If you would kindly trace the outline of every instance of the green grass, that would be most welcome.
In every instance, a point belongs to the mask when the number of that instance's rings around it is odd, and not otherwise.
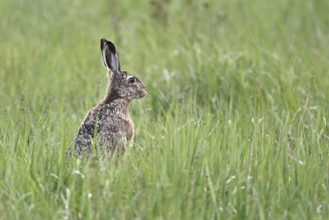
[[[329,151],[328,104],[329,90],[329,0],[298,1],[294,0],[263,1],[259,0],[217,1],[180,0],[126,1],[46,1],[0,0],[0,219],[217,219],[326,219],[329,215]],[[106,71],[102,63],[98,41],[102,36],[114,41],[120,54],[122,68],[137,75],[148,88],[148,94],[143,100],[133,101],[130,111],[136,130],[133,146],[116,166],[113,161],[85,160],[65,160],[65,151],[73,141],[86,112],[104,96],[107,84]]]

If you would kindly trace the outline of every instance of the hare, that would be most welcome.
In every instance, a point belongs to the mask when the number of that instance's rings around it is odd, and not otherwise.
[[[108,71],[108,75],[109,81],[105,98],[99,103],[88,111],[78,131],[74,146],[74,155],[81,158],[87,153],[88,159],[91,154],[92,150],[91,151],[92,139],[96,143],[96,154],[99,149],[104,158],[105,156],[111,157],[115,151],[122,153],[125,151],[124,147],[125,143],[130,144],[134,135],[134,127],[129,115],[129,105],[132,100],[144,97],[147,93],[146,87],[143,84],[138,78],[125,71],[121,71],[120,68],[119,56],[113,43],[103,38],[102,38],[100,42],[101,51],[103,62]]]

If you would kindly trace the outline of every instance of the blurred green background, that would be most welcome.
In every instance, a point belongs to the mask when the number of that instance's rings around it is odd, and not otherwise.
[[[83,0],[63,1],[44,1],[0,0],[0,215],[1,219],[228,219],[324,219],[329,216],[328,191],[328,148],[329,130],[327,124],[329,87],[329,1],[321,0],[306,1],[290,0],[265,1],[257,0],[218,1],[212,0],[87,1]],[[116,43],[122,68],[139,77],[149,90],[146,97],[132,103],[130,111],[135,125],[135,138],[133,146],[117,166],[111,160],[103,162],[93,158],[89,161],[65,160],[65,149],[70,146],[87,111],[104,97],[107,85],[106,70],[102,64],[99,41],[102,36]]]

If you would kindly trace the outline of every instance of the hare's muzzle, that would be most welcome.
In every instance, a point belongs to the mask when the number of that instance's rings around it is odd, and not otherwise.
[[[147,91],[145,87],[144,88],[140,90],[139,94],[139,98],[140,98],[144,97],[147,93]]]

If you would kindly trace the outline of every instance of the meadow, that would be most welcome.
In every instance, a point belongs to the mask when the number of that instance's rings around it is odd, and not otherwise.
[[[263,1],[259,0],[201,0],[99,1],[73,0],[42,1],[0,0],[0,219],[329,219],[329,213],[329,117],[329,1],[323,0],[300,1],[296,0]],[[135,125],[134,144],[117,164],[112,160],[103,161],[94,157],[89,160],[66,159],[65,150],[72,144],[86,112],[104,97],[107,85],[106,70],[102,63],[99,42],[103,36],[115,43],[119,52],[122,68],[140,78],[148,89],[147,97],[131,102],[130,113]]]

